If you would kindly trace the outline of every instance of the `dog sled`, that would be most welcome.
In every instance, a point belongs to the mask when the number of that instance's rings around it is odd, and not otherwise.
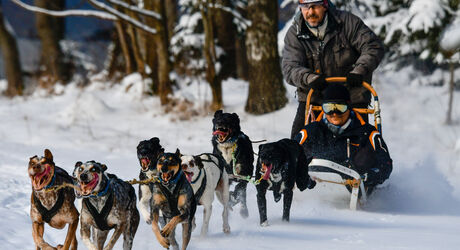
[[[358,203],[365,204],[367,197],[364,182],[359,173],[348,166],[341,165],[329,160],[323,159],[312,159],[308,167],[311,178],[320,183],[322,182],[335,185],[343,185],[351,189],[349,208],[356,211]],[[382,129],[380,112],[381,112],[378,96],[376,92],[371,85],[363,81],[362,85],[372,94],[373,103],[371,108],[353,108],[352,110],[357,113],[367,115],[373,115],[375,128],[382,134]],[[311,98],[314,91],[312,88],[308,94],[306,104],[305,125],[306,125],[313,121],[319,121],[324,114],[321,106],[311,104]],[[346,77],[332,77],[326,78],[326,82],[331,83],[343,83],[347,81]],[[319,112],[320,113],[317,118],[314,114]]]

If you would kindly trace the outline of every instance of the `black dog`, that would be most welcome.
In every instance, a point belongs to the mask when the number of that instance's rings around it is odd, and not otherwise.
[[[139,224],[140,215],[136,207],[136,197],[134,188],[129,184],[113,175],[105,172],[107,168],[106,165],[93,161],[89,161],[85,163],[77,162],[73,174],[75,178],[77,197],[83,197],[80,222],[80,226],[81,238],[88,249],[112,249],[119,237],[123,234],[123,249],[127,250],[132,248],[133,240]],[[115,229],[107,245],[104,247],[105,242],[111,229]],[[90,239],[92,234],[92,242]]]
[[[165,151],[160,144],[160,140],[156,137],[154,137],[149,140],[144,140],[139,143],[137,147],[137,156],[141,167],[139,177],[140,180],[146,180],[157,177],[157,172],[156,168],[158,156]],[[139,209],[146,222],[150,225],[152,218],[151,201],[152,195],[153,183],[149,184],[139,184]]]
[[[316,183],[310,179],[308,172],[308,163],[302,147],[296,141],[289,139],[283,139],[276,142],[263,144],[259,146],[259,155],[256,168],[256,180],[262,178],[261,182],[256,186],[257,192],[257,200],[260,218],[260,223],[263,227],[268,225],[267,219],[266,194],[267,189],[273,191],[275,203],[281,199],[281,195],[284,194],[283,205],[283,213],[282,220],[289,221],[291,203],[292,203],[294,183],[302,191],[307,188],[312,189]]]
[[[156,182],[153,187],[153,212],[152,229],[157,239],[162,246],[166,248],[172,245],[173,249],[178,249],[178,245],[175,239],[175,229],[178,224],[182,222],[182,249],[185,250],[191,238],[192,224],[196,209],[196,201],[192,188],[181,169],[181,159],[179,149],[174,153],[164,153],[160,155],[157,163],[157,167],[159,182]],[[160,231],[158,223],[160,210],[167,223]]]
[[[215,112],[213,120],[213,136],[212,140],[213,148],[213,153],[221,157],[221,161],[229,175],[230,183],[234,182],[238,182],[233,191],[230,192],[230,205],[232,206],[239,202],[241,203],[241,208],[240,212],[241,216],[245,218],[248,217],[248,211],[246,203],[246,195],[247,181],[242,179],[241,177],[252,177],[254,169],[253,162],[254,160],[252,144],[248,136],[241,132],[239,116],[235,113],[224,113],[221,109]]]

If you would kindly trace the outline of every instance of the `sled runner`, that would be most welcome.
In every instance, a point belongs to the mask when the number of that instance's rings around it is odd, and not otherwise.
[[[364,184],[359,173],[347,166],[343,166],[331,161],[323,159],[313,159],[309,165],[309,175],[318,182],[322,182],[347,186],[351,188],[351,194],[349,206],[351,210],[356,210],[359,198],[362,202],[366,202],[366,193]],[[370,91],[373,97],[373,107],[369,108],[353,108],[353,111],[360,114],[373,115],[375,127],[381,134],[382,132],[380,111],[380,106],[377,94],[370,84],[363,81],[363,87]],[[324,114],[321,106],[311,105],[311,98],[314,91],[312,88],[308,94],[306,104],[305,125],[306,125],[313,121],[319,121]],[[335,82],[346,82],[346,77],[332,77],[326,78],[326,82],[330,83]],[[315,112],[320,114],[315,118]]]

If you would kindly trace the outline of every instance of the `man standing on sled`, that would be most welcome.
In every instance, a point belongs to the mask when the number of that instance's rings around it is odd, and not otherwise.
[[[329,160],[344,166],[349,166],[360,174],[363,180],[368,194],[370,194],[376,185],[381,184],[388,178],[392,170],[392,160],[389,154],[388,149],[381,135],[375,127],[365,122],[362,118],[360,114],[351,110],[350,94],[345,86],[338,84],[330,84],[323,92],[323,98],[322,109],[324,113],[324,118],[321,114],[316,121],[307,125],[296,135],[295,140],[303,146],[308,162],[313,158]]]
[[[321,104],[321,91],[326,87],[325,77],[347,77],[347,87],[351,92],[352,107],[357,108],[367,108],[371,99],[371,95],[362,85],[363,80],[370,84],[372,79],[372,72],[376,69],[384,55],[384,48],[382,43],[372,30],[364,24],[362,20],[349,12],[337,10],[329,0],[299,0],[300,11],[295,17],[292,25],[285,36],[282,65],[283,75],[288,83],[297,87],[297,92],[299,104],[292,127],[291,134],[291,139],[298,133],[304,124],[306,97],[312,87],[315,91],[312,97],[312,103],[317,105]],[[363,117],[367,122],[367,116]]]

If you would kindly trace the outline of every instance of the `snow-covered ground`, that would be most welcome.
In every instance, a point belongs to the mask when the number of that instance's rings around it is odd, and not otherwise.
[[[274,203],[271,192],[267,193],[269,227],[259,227],[254,185],[248,185],[248,202],[250,217],[242,220],[236,208],[230,215],[231,235],[223,235],[220,215],[222,208],[219,203],[215,203],[208,237],[202,239],[199,235],[202,219],[202,207],[197,210],[197,228],[193,233],[189,249],[420,249],[459,249],[460,245],[460,99],[460,92],[455,94],[453,115],[456,125],[448,126],[442,124],[446,114],[447,89],[443,87],[422,87],[414,81],[415,77],[409,68],[399,72],[378,73],[374,85],[379,94],[383,111],[383,134],[394,162],[393,173],[382,189],[376,191],[368,202],[358,212],[347,209],[347,193],[337,187],[326,187],[320,183],[314,190],[302,192],[295,191],[290,223],[281,222],[282,202]],[[136,156],[136,147],[139,141],[157,136],[167,151],[174,151],[179,147],[182,153],[193,154],[212,151],[211,141],[212,114],[202,115],[186,120],[174,113],[166,113],[160,108],[158,98],[141,96],[142,85],[137,75],[130,75],[121,84],[111,87],[109,83],[96,82],[83,90],[73,85],[56,89],[59,95],[47,96],[44,92],[23,98],[8,99],[0,96],[0,218],[0,244],[2,249],[34,249],[29,214],[31,186],[27,173],[28,158],[34,155],[42,155],[46,147],[53,152],[56,164],[71,172],[76,161],[94,160],[107,164],[109,172],[127,180],[137,177],[139,168]],[[247,83],[230,79],[224,83],[224,94],[225,111],[239,113],[242,130],[252,139],[274,141],[289,136],[296,105],[293,88],[288,87],[290,102],[283,110],[260,116],[253,116],[244,112],[247,90]],[[210,98],[210,89],[203,83],[185,87],[176,93],[177,98],[186,97],[199,104],[185,107],[199,109],[201,104]],[[134,243],[134,249],[161,249],[148,225],[142,220]],[[66,232],[45,227],[45,240],[53,244],[62,243]],[[85,249],[77,232],[80,248]],[[0,90],[5,88],[5,82],[0,82]],[[121,238],[115,248],[121,249]]]

